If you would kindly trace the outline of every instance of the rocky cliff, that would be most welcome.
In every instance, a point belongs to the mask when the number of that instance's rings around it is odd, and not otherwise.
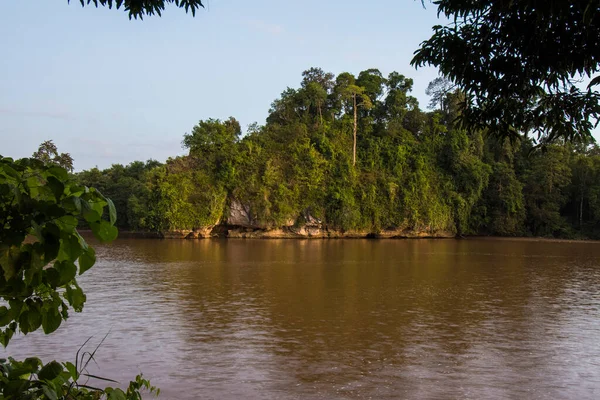
[[[326,226],[321,220],[311,215],[310,211],[306,210],[296,219],[291,218],[280,226],[275,227],[261,224],[253,214],[250,206],[234,199],[230,203],[228,216],[210,226],[201,227],[191,230],[175,230],[161,233],[160,237],[178,239],[191,239],[215,237],[238,238],[365,238],[450,238],[455,236],[455,232],[440,230],[433,230],[428,227],[417,229],[405,227],[382,230],[376,232],[364,230],[342,230]]]

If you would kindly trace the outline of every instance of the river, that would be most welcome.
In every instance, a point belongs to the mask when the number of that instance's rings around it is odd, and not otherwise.
[[[162,389],[162,399],[600,399],[600,243],[559,242],[487,239],[445,240],[181,240],[120,239],[111,245],[97,245],[98,263],[79,280],[89,298],[82,314],[75,313],[51,336],[36,333],[13,339],[7,353],[20,358],[36,354],[46,360],[74,360],[78,347],[90,337],[89,351],[107,335],[89,372],[124,382],[141,372]]]

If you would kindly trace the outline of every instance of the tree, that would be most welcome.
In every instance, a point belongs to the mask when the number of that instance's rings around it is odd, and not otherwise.
[[[437,0],[438,14],[443,14],[452,21],[448,26],[435,26],[433,36],[421,44],[410,64],[417,66],[434,65],[466,95],[459,122],[472,129],[485,129],[495,135],[515,137],[532,132],[536,133],[541,143],[548,143],[562,138],[571,141],[593,140],[591,132],[598,123],[600,115],[600,93],[596,90],[600,77],[593,75],[599,71],[600,53],[600,11],[597,0],[558,0],[542,2],[535,0],[509,1],[485,1]],[[572,80],[577,77],[592,79],[586,89],[580,89]]]
[[[38,151],[33,153],[32,157],[42,162],[46,165],[56,165],[66,169],[70,172],[74,171],[73,170],[73,160],[69,153],[61,153],[59,154],[56,146],[52,140],[48,140],[39,145]]]
[[[366,109],[372,108],[372,103],[369,97],[365,92],[365,88],[355,84],[355,80],[352,74],[344,73],[338,76],[336,83],[336,88],[342,101],[350,101],[352,107],[353,119],[353,166],[356,166],[356,149],[358,122],[358,107],[362,107]]]
[[[437,77],[427,85],[426,94],[432,98],[427,108],[434,109],[439,106],[439,108],[442,112],[446,112],[446,98],[448,93],[453,90],[453,86],[451,82],[447,79],[443,77]]]
[[[531,165],[524,177],[525,188],[524,189],[528,223],[532,233],[539,236],[557,236],[564,235],[567,228],[566,223],[559,210],[568,202],[567,189],[571,182],[572,173],[568,163],[569,155],[567,149],[556,145],[551,145],[546,152],[538,152],[531,158]]]
[[[202,0],[79,0],[82,6],[92,4],[97,7],[100,5],[112,9],[113,4],[117,10],[123,7],[129,14],[129,18],[137,19],[138,18],[143,19],[144,15],[151,16],[155,14],[161,16],[166,4],[173,4],[177,7],[184,8],[186,12],[191,12],[194,17],[197,9],[201,7],[204,8]],[[72,0],[66,0],[69,2]]]

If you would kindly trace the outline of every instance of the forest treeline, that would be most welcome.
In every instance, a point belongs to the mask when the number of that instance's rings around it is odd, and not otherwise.
[[[530,139],[512,140],[487,137],[485,132],[469,132],[455,125],[462,94],[442,79],[436,79],[427,90],[433,98],[428,111],[422,110],[411,92],[413,80],[394,72],[385,77],[376,69],[363,70],[357,77],[347,72],[335,76],[315,67],[303,72],[299,89],[288,88],[273,102],[265,126],[251,125],[244,136],[236,119],[200,121],[182,140],[189,155],[169,159],[165,164],[154,161],[134,162],[126,166],[116,165],[104,170],[92,169],[78,173],[77,178],[82,184],[95,187],[114,201],[119,214],[117,225],[122,229],[161,232],[196,229],[226,222],[232,203],[242,204],[254,225],[265,229],[302,224],[309,218],[319,220],[327,229],[372,232],[403,229],[426,232],[446,231],[462,235],[469,234],[600,238],[600,147],[583,143],[558,143],[539,147]]]

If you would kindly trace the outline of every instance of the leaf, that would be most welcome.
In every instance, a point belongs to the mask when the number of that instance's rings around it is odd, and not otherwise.
[[[598,77],[593,78],[589,84],[588,85],[587,87],[588,91],[592,87],[600,84],[600,76],[596,76]]]
[[[14,276],[16,272],[16,264],[18,259],[19,253],[19,249],[15,246],[11,246],[9,247],[3,247],[0,251],[0,265],[4,273],[4,279],[9,280]]]
[[[90,374],[85,373],[81,375],[95,379],[106,381],[114,383],[118,383],[118,381],[111,379],[98,376]]]
[[[66,362],[62,365],[64,365],[65,369],[69,372],[70,376],[73,381],[77,381],[79,377],[79,374],[76,367],[73,363],[69,362]]]
[[[87,202],[83,201],[81,204],[83,205],[82,210],[82,214],[84,218],[87,222],[92,223],[97,221],[101,219],[101,215],[91,208]]]
[[[81,288],[77,286],[73,289],[71,286],[67,286],[64,296],[76,312],[81,312],[81,311],[86,300],[86,296]]]
[[[88,270],[94,265],[96,260],[95,251],[92,247],[88,247],[81,255],[79,258],[79,273],[80,275],[87,271]]]
[[[21,362],[16,361],[11,359],[12,368],[8,372],[8,379],[10,380],[17,379],[21,377],[28,378],[32,374],[36,373],[41,363],[39,359],[34,357],[30,357]]]
[[[63,183],[58,179],[52,176],[49,176],[46,182],[46,186],[50,188],[52,192],[56,199],[57,201],[61,198],[65,188]]]
[[[0,306],[0,326],[4,326],[9,324],[12,320],[12,314],[8,308],[4,306]]]
[[[51,388],[47,385],[42,385],[42,390],[43,392],[49,400],[57,400],[58,398],[57,393]]]
[[[40,326],[42,322],[42,316],[40,312],[38,307],[30,307],[28,314],[28,320],[30,332],[37,330]]]
[[[74,231],[78,224],[77,218],[75,216],[71,215],[66,215],[57,219],[57,224],[63,231],[72,232]]]
[[[53,166],[47,169],[48,174],[52,175],[62,181],[64,181],[68,180],[68,173],[64,168],[57,166]]]
[[[52,267],[53,268],[48,268],[43,271],[44,277],[44,281],[49,287],[53,289],[59,286],[60,286],[60,274],[58,270]]]
[[[77,214],[81,213],[82,207],[82,203],[80,197],[73,195],[72,195],[68,197],[64,199],[63,199],[61,203],[65,209],[69,211]]]
[[[69,260],[73,262],[78,259],[78,258],[83,252],[83,250],[78,237],[72,234],[68,234],[66,235],[62,235],[61,241],[61,245],[60,249],[66,257],[65,259]]]
[[[77,268],[73,261],[68,260],[63,261],[55,262],[54,269],[58,270],[59,276],[59,282],[56,286],[62,286],[68,283],[75,278],[77,272]]]
[[[117,219],[117,212],[114,204],[112,200],[110,199],[106,199],[108,204],[109,212],[109,217],[111,225],[114,225]]]
[[[27,310],[23,311],[19,317],[19,327],[23,334],[26,334],[34,331],[40,327],[42,320],[41,315],[38,308],[34,306],[33,307],[29,306],[31,307]]]
[[[47,364],[42,368],[38,374],[38,378],[41,380],[46,380],[50,381],[56,378],[62,373],[63,369],[62,365],[56,361],[52,361]]]
[[[117,388],[110,392],[110,393],[108,397],[108,400],[126,400],[126,398],[125,394],[121,389]]]
[[[95,222],[90,224],[92,231],[97,238],[103,242],[110,242],[116,239],[118,235],[118,229],[112,225],[107,221],[102,220],[99,222]]]
[[[55,331],[60,326],[62,322],[62,318],[60,314],[54,310],[50,310],[43,314],[42,324],[43,330],[45,334],[49,334]]]

